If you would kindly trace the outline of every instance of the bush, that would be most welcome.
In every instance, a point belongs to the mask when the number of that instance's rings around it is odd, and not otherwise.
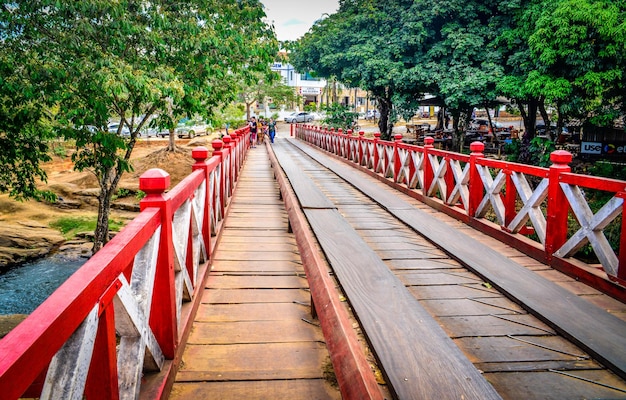
[[[324,110],[326,113],[326,118],[322,121],[331,128],[347,130],[351,128],[352,124],[356,119],[358,117],[358,113],[350,111],[348,107],[340,104],[331,104],[325,106]]]
[[[67,240],[74,238],[79,232],[91,232],[95,231],[96,223],[96,217],[91,218],[87,217],[67,217],[51,222],[50,226],[60,231]],[[109,219],[109,229],[115,232],[119,231],[123,226],[122,222]]]

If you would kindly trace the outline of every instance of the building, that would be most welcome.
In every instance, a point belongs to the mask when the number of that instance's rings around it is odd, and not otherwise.
[[[291,64],[280,62],[274,62],[271,69],[279,73],[287,86],[293,87],[297,94],[301,96],[303,101],[303,105],[315,104],[318,109],[324,104],[336,103],[340,103],[353,108],[356,112],[365,113],[370,109],[375,108],[374,102],[369,97],[366,91],[358,88],[347,88],[339,82],[333,81],[328,81],[322,78],[313,77],[310,73],[299,74]]]

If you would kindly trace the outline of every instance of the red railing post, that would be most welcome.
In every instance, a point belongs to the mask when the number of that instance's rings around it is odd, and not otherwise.
[[[296,125],[292,123],[291,125],[290,123],[290,136],[292,136],[293,138],[294,134],[294,125]]]
[[[567,224],[569,208],[567,205],[567,200],[560,186],[560,179],[559,174],[572,171],[569,165],[572,160],[572,154],[564,150],[558,150],[551,153],[550,159],[553,164],[549,167],[548,197],[547,204],[545,253],[547,260],[552,259],[552,254],[558,250],[567,240]]]
[[[424,138],[423,155],[423,163],[422,161],[423,169],[423,181],[424,181],[422,190],[424,196],[429,196],[428,192],[431,186],[434,179],[434,172],[433,167],[431,163],[430,156],[430,151],[434,149],[434,138],[429,136]]]
[[[178,345],[178,330],[176,312],[176,301],[174,277],[174,252],[172,234],[173,212],[170,199],[164,196],[165,190],[169,188],[170,182],[170,177],[168,173],[159,169],[150,169],[140,176],[139,188],[147,195],[140,201],[140,210],[153,207],[160,209],[161,221],[161,228],[159,249],[153,295],[151,312],[149,320],[149,324],[161,348],[164,355],[167,359],[173,359]]]
[[[381,134],[380,132],[376,132],[375,134],[374,132],[374,145],[373,166],[373,171],[378,174],[378,167],[380,159],[378,149],[378,143],[380,139]]]
[[[364,136],[365,132],[363,131],[359,131],[358,134],[358,139],[357,143],[358,147],[358,164],[360,165],[364,165],[364,157],[363,146],[365,138]]]
[[[475,216],[478,206],[482,200],[484,191],[484,186],[477,167],[477,160],[484,157],[484,143],[480,142],[472,142],[470,145],[470,154],[469,189],[469,205],[467,206],[469,217],[473,218]]]

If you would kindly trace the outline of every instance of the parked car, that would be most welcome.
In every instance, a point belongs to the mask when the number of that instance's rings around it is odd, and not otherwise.
[[[108,132],[115,133],[117,133],[119,130],[120,123],[116,122],[114,122],[108,124]],[[120,136],[128,136],[132,135],[128,127],[124,125],[121,130],[120,134],[122,135]]]
[[[367,114],[365,118],[368,120],[376,120],[380,118],[380,112],[376,109],[372,109],[374,110],[368,110]]]
[[[314,118],[312,114],[307,112],[303,112],[295,113],[295,112],[285,117],[284,120],[287,123],[306,122],[310,122],[314,120]]]

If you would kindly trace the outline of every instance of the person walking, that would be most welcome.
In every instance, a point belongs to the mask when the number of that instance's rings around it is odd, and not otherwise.
[[[250,131],[250,143],[251,147],[255,148],[256,146],[258,125],[255,117],[253,116],[250,121],[249,123]]]
[[[272,143],[274,143],[274,140],[276,132],[276,121],[272,118],[270,118],[270,120],[268,124],[268,131],[271,144]]]

